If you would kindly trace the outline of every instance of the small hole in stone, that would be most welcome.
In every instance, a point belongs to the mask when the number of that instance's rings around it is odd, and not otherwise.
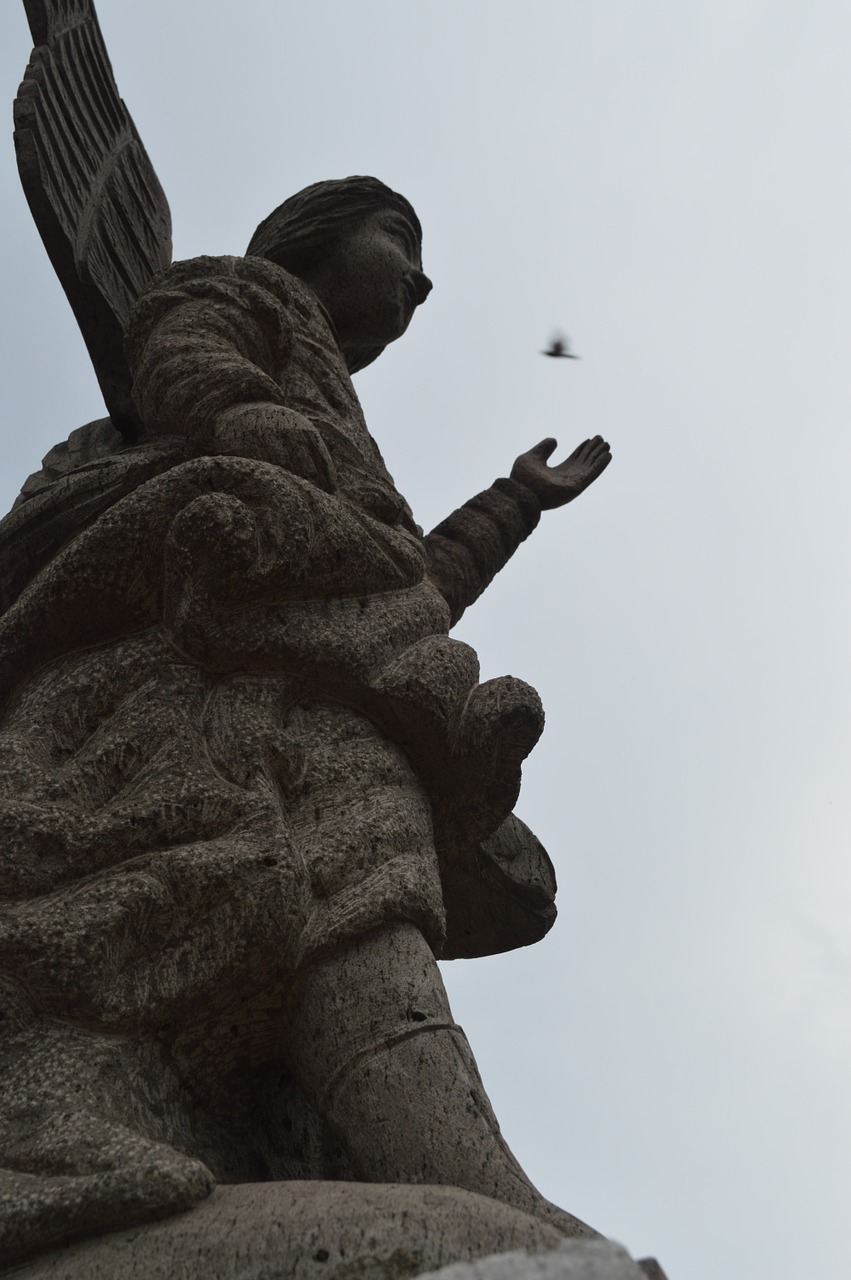
[[[425,1021],[427,1017],[425,1013],[411,1009],[408,1013],[409,1020],[420,1022]]]
[[[314,1260],[318,1262],[326,1262],[329,1258],[329,1252],[325,1249],[319,1249],[314,1256]]]

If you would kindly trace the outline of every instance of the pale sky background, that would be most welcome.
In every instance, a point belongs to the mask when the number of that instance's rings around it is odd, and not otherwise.
[[[411,198],[425,226],[424,263],[436,286],[404,340],[356,380],[371,428],[398,483],[426,528],[510,467],[515,454],[553,433],[565,452],[596,431],[612,441],[614,464],[573,506],[551,514],[455,632],[479,650],[484,677],[513,672],[540,689],[548,730],[527,765],[519,811],[548,847],[560,876],[560,919],[544,944],[498,958],[444,966],[453,1006],[470,1039],[508,1141],[543,1192],[639,1254],[656,1253],[674,1280],[847,1280],[851,1273],[851,822],[850,393],[851,303],[851,7],[838,0],[328,0],[291,4],[261,0],[99,0],[99,16],[119,84],[173,206],[176,257],[242,251],[256,223],[288,194],[317,179],[372,172]],[[3,147],[3,510],[51,444],[103,411],[87,356],[19,192],[9,122]],[[0,65],[10,104],[31,47],[21,3],[7,0],[0,18]],[[582,362],[545,361],[538,353],[556,326],[570,333]]]

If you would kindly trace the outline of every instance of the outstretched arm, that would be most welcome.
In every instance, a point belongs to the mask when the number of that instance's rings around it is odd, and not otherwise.
[[[608,444],[598,436],[584,442],[562,463],[550,467],[547,461],[556,447],[555,439],[545,439],[515,461],[510,478],[497,480],[491,488],[473,498],[437,526],[425,539],[430,574],[449,604],[454,626],[468,606],[474,602],[537,525],[542,510],[554,509],[571,501],[599,476],[612,459]]]

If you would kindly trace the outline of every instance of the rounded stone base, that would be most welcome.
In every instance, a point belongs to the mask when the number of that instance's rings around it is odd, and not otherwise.
[[[404,1280],[452,1263],[520,1249],[547,1250],[556,1247],[564,1237],[543,1222],[482,1195],[450,1187],[300,1181],[219,1186],[197,1208],[166,1220],[78,1242],[54,1250],[14,1270],[14,1280],[160,1280]]]

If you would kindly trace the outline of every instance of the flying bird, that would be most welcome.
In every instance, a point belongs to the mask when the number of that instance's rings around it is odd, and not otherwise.
[[[569,344],[568,340],[565,336],[557,334],[553,338],[548,349],[542,351],[541,354],[553,358],[559,358],[578,359],[580,358],[569,350]]]

